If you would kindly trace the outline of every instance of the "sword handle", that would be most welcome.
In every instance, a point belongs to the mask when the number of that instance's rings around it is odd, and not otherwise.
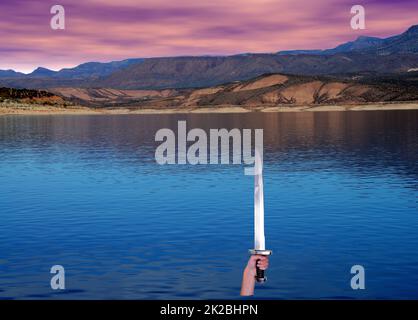
[[[267,278],[265,276],[265,271],[261,269],[257,266],[257,264],[259,260],[257,260],[256,263],[256,281],[260,283],[266,282]]]
[[[256,260],[256,274],[255,278],[257,282],[262,283],[266,282],[267,281],[267,277],[265,275],[265,271],[258,268],[257,264],[259,260],[260,259]],[[270,250],[260,250],[253,249],[249,250],[250,254],[255,255],[263,255],[268,256],[272,254],[272,251]]]

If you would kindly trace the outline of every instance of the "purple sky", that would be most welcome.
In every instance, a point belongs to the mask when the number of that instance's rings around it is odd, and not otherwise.
[[[0,69],[12,69],[28,72],[39,66],[55,69],[74,66],[85,61],[106,61],[137,57],[189,55],[220,55],[250,52],[273,52],[281,50],[329,48],[362,35],[386,37],[403,32],[410,26],[418,23],[418,0],[365,0],[360,2],[344,0],[157,0],[85,0],[81,1],[17,0],[2,0],[0,4]],[[66,30],[53,31],[50,27],[50,8],[55,4],[62,4],[66,11]],[[351,30],[350,25],[350,7],[356,4],[362,4],[366,10],[366,30]]]

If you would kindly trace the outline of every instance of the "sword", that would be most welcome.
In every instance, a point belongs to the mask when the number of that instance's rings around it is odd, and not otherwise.
[[[249,250],[251,255],[264,255],[268,256],[272,254],[272,250],[266,250],[265,247],[264,220],[264,205],[263,182],[263,178],[262,173],[263,165],[261,156],[257,149],[255,151],[254,180],[254,249]],[[264,282],[268,279],[265,277],[264,270],[259,269],[256,265],[256,282]]]

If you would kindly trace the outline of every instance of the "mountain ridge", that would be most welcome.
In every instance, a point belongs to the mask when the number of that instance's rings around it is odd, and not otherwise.
[[[332,49],[320,50],[310,50],[284,51],[268,54],[242,54],[227,56],[194,56],[128,59],[106,63],[94,62],[83,63],[73,68],[67,68],[55,71],[40,67],[30,74],[25,75],[10,71],[0,71],[0,85],[9,87],[41,89],[55,87],[68,87],[91,88],[107,87],[117,89],[156,89],[202,87],[206,87],[234,81],[247,80],[266,73],[286,73],[300,75],[331,75],[343,78],[405,73],[418,67],[418,25],[413,25],[401,34],[383,39],[375,37],[360,36],[353,41],[342,44]]]

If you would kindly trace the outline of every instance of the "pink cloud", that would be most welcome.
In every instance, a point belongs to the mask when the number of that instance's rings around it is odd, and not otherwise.
[[[118,60],[133,57],[170,56],[179,55],[232,54],[246,52],[271,52],[290,49],[312,49],[332,47],[342,42],[355,39],[358,35],[387,36],[402,32],[411,25],[417,23],[418,1],[405,0],[396,2],[369,0],[362,1],[366,11],[366,21],[367,29],[363,31],[352,31],[349,26],[351,5],[356,4],[346,0],[321,0],[317,1],[297,0],[213,0],[209,1],[181,0],[174,1],[168,0],[85,0],[76,4],[72,1],[64,0],[60,2],[66,9],[66,31],[54,31],[49,28],[50,8],[56,2],[35,0],[34,1],[10,0],[0,3],[0,69],[14,68],[27,71],[39,66],[43,66],[56,69],[72,66],[86,61],[101,61]]]

